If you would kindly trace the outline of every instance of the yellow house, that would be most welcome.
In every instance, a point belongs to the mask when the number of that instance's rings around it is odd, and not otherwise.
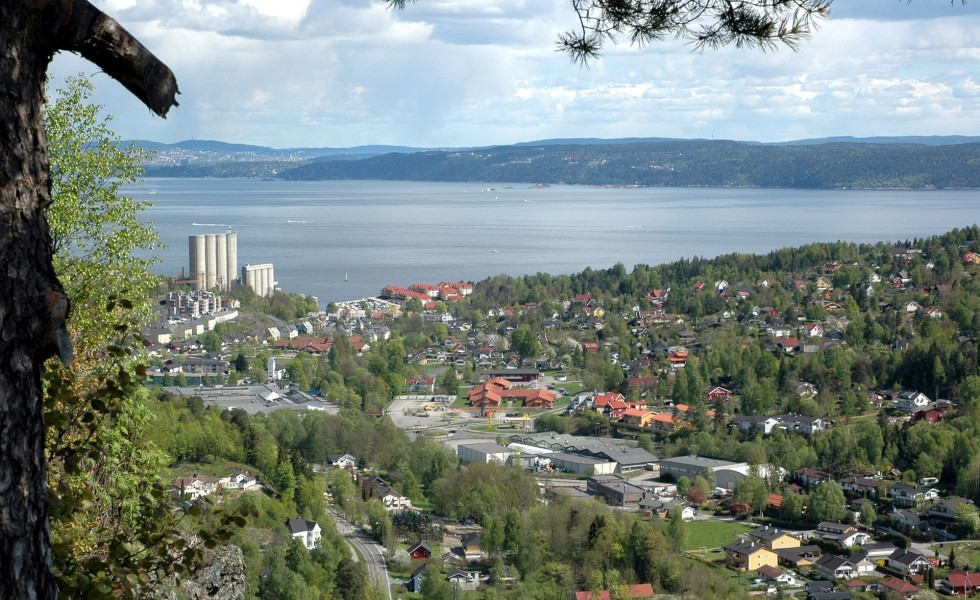
[[[764,526],[760,526],[748,534],[757,543],[771,550],[801,547],[801,543],[799,539],[774,527]]]
[[[741,538],[726,547],[726,565],[737,570],[755,571],[766,565],[775,567],[778,561],[777,556],[773,551],[746,538]]]
[[[646,428],[650,427],[656,414],[651,411],[643,409],[628,409],[621,415],[621,421],[625,424],[640,428]]]

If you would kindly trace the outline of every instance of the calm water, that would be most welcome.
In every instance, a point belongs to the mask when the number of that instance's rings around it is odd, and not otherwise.
[[[875,242],[928,236],[980,221],[980,191],[830,191],[674,188],[611,189],[569,186],[534,189],[524,184],[467,184],[358,181],[300,182],[206,179],[150,179],[127,188],[126,193],[155,203],[145,216],[155,223],[166,248],[156,271],[173,276],[188,268],[187,235],[224,232],[229,226],[238,232],[239,268],[246,263],[274,263],[276,278],[283,290],[317,295],[321,304],[377,294],[383,286],[452,280],[481,280],[496,274],[575,273],[588,266],[605,269],[621,261],[629,270],[636,264],[657,264],[685,257],[711,257],[732,252],[755,253],[817,241]]]

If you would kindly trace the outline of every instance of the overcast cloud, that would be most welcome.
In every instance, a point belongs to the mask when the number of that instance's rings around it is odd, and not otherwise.
[[[980,2],[932,0],[835,0],[830,18],[798,52],[727,49],[700,53],[678,40],[637,49],[625,44],[609,47],[600,60],[583,69],[555,51],[555,36],[575,25],[570,0],[420,0],[400,12],[390,12],[382,0],[92,0],[118,20],[175,71],[181,89],[180,104],[165,121],[155,117],[117,83],[71,54],[57,56],[50,72],[53,88],[68,74],[89,74],[98,89],[94,100],[106,108],[120,137],[172,142],[188,139],[208,139],[282,147],[343,146],[386,144],[421,146],[472,146],[566,137],[674,137],[773,141],[842,135],[980,135]]]

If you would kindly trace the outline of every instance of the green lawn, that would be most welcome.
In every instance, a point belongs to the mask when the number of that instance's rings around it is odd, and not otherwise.
[[[733,542],[738,534],[752,530],[754,527],[740,522],[722,521],[712,519],[689,522],[685,527],[686,535],[684,550],[698,550],[702,548],[711,549],[725,546]]]

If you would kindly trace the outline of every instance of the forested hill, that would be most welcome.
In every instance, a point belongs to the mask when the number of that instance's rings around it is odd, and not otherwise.
[[[434,151],[405,154],[389,154],[351,161],[319,160],[282,171],[276,177],[292,180],[331,180],[346,179],[434,181],[485,181],[603,185],[819,188],[980,188],[980,143],[937,146],[911,144],[828,143],[816,145],[778,146],[722,141],[668,141],[649,144],[505,146],[461,151]]]

